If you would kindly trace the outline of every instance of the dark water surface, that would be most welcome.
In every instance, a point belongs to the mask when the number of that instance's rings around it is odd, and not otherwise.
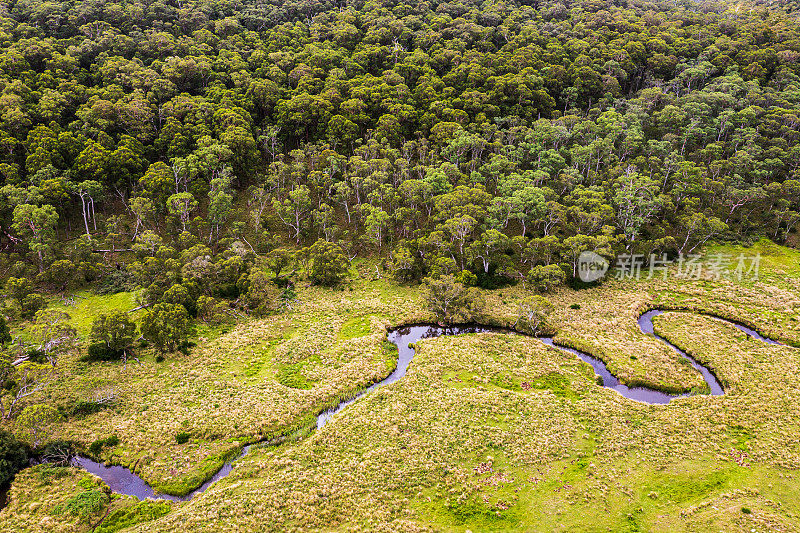
[[[145,481],[125,467],[121,466],[107,466],[84,457],[77,457],[74,461],[77,465],[101,478],[114,492],[135,497],[141,500],[149,498],[176,501],[187,501],[191,499],[197,494],[203,492],[213,483],[229,474],[233,468],[233,462],[237,459],[243,457],[249,452],[250,446],[245,446],[242,452],[236,459],[226,462],[217,473],[195,490],[183,496],[176,496],[155,492]]]

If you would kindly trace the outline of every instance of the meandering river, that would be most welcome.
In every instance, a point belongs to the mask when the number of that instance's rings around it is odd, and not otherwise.
[[[321,428],[335,415],[359,398],[378,388],[397,381],[404,376],[415,354],[413,344],[422,339],[439,337],[445,335],[458,335],[472,333],[494,332],[510,334],[516,333],[507,329],[477,325],[455,326],[443,326],[432,324],[424,324],[399,327],[388,331],[388,340],[398,347],[398,359],[396,368],[388,377],[372,385],[353,398],[342,402],[335,407],[317,415],[317,428]],[[183,501],[188,500],[231,472],[235,460],[247,454],[251,446],[246,446],[237,458],[225,464],[214,476],[199,487],[185,496],[172,496],[155,492],[145,481],[123,466],[106,466],[84,457],[77,457],[75,463],[104,480],[114,492],[134,496],[140,499],[150,498]],[[676,398],[687,396],[687,394],[671,394],[643,387],[629,387],[621,383],[609,370],[603,361],[585,353],[559,344],[550,337],[538,337],[539,342],[574,355],[591,365],[604,387],[610,388],[629,399],[650,404],[665,404]],[[652,318],[664,312],[661,310],[651,310],[641,315],[637,321],[642,332],[652,336],[668,346],[700,372],[707,384],[711,395],[722,395],[725,391],[712,371],[670,342],[654,333]],[[771,344],[780,344],[741,324],[715,317],[731,324],[753,338]]]

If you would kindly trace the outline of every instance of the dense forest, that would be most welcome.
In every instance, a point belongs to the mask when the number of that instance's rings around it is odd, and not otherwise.
[[[305,272],[316,283],[337,284],[354,257],[380,257],[384,271],[407,283],[450,273],[466,284],[491,287],[523,280],[544,288],[571,280],[579,253],[589,249],[612,260],[616,253],[687,255],[709,240],[746,241],[765,236],[778,242],[792,241],[800,213],[800,27],[790,16],[762,5],[656,1],[426,2],[33,1],[23,0],[3,4],[0,65],[0,180],[1,270],[14,311],[30,317],[44,304],[37,291],[60,291],[94,282],[104,292],[143,287],[142,305],[182,305],[195,317],[235,302],[240,309],[270,311],[284,272]]]

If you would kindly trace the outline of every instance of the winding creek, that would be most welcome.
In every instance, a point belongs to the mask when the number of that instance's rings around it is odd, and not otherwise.
[[[413,344],[420,340],[442,336],[489,332],[513,334],[511,330],[494,327],[474,325],[444,327],[439,325],[424,324],[398,327],[390,330],[387,335],[389,341],[398,347],[398,359],[396,368],[388,377],[372,385],[351,399],[342,402],[333,408],[322,412],[317,416],[316,427],[321,428],[334,416],[359,398],[378,388],[392,383],[403,377],[415,354]],[[187,501],[197,494],[203,492],[216,481],[228,475],[233,468],[235,461],[248,453],[251,446],[245,446],[238,457],[226,463],[213,477],[185,496],[174,496],[155,492],[145,481],[123,466],[107,466],[84,457],[75,458],[77,465],[98,476],[115,492],[143,499],[150,498],[177,501]],[[643,387],[629,387],[621,383],[609,370],[603,361],[585,353],[556,343],[552,337],[537,337],[544,344],[574,355],[592,366],[596,374],[602,381],[602,386],[612,389],[624,397],[632,400],[649,404],[665,404],[676,398],[684,397],[689,394],[671,394]],[[652,336],[672,349],[699,371],[708,385],[711,395],[723,395],[724,391],[718,379],[712,371],[670,342],[654,333],[652,318],[665,312],[657,309],[646,312],[639,317],[638,324],[641,331]],[[715,317],[732,325],[753,338],[771,344],[780,344],[739,323]]]

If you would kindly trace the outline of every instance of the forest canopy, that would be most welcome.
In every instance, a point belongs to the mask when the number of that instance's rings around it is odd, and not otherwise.
[[[0,25],[0,220],[5,275],[62,289],[100,279],[109,287],[143,286],[152,305],[176,284],[186,286],[194,315],[198,295],[236,297],[243,291],[254,255],[287,247],[307,250],[291,260],[311,269],[311,245],[320,240],[332,243],[325,253],[339,261],[377,254],[402,282],[469,271],[482,286],[525,279],[532,268],[558,265],[571,276],[578,253],[587,249],[611,258],[618,252],[677,255],[711,240],[792,239],[800,216],[800,26],[786,13],[759,5],[683,1],[409,2],[43,1],[3,3]]]

